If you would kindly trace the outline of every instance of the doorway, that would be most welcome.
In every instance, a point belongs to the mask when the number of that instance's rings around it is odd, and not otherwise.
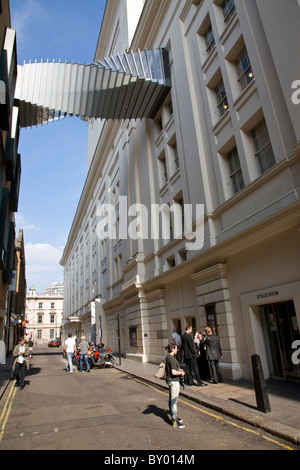
[[[300,339],[299,329],[293,300],[287,302],[283,302],[260,306],[260,313],[264,329],[268,359],[271,374],[274,378],[278,378],[286,380],[300,380],[300,365],[292,363],[292,355],[294,351],[292,347],[293,342]]]
[[[172,320],[173,326],[172,331],[173,333],[173,329],[176,328],[179,335],[182,336],[183,332],[182,333],[181,319],[174,319]]]

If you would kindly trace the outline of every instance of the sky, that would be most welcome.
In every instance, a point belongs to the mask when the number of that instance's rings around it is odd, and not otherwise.
[[[56,122],[32,128],[21,129],[18,151],[21,155],[21,180],[18,210],[16,214],[16,237],[20,228],[24,230],[27,291],[33,284],[38,293],[42,293],[51,283],[63,281],[63,267],[59,264],[75,214],[87,174],[87,123],[76,117],[67,117]],[[16,30],[17,44],[17,61],[20,66],[25,61],[66,60],[81,63],[89,63],[93,61],[105,8],[106,0],[14,0],[10,0],[11,20],[11,27]]]

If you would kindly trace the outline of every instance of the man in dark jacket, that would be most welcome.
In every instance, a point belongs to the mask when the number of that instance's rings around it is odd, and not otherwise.
[[[18,345],[16,345],[13,351],[13,355],[15,359],[13,365],[12,370],[15,375],[16,379],[15,386],[20,386],[20,390],[23,390],[24,386],[25,370],[25,366],[28,370],[29,368],[28,358],[29,354],[29,348],[27,344],[25,344],[24,338],[20,336]]]
[[[194,371],[195,376],[197,381],[197,386],[204,386],[208,385],[201,381],[198,367],[196,358],[196,354],[193,341],[191,334],[192,330],[192,326],[187,326],[185,332],[182,337],[182,349],[184,356],[184,361],[186,364],[186,384],[191,386],[193,383],[193,377],[192,372]]]
[[[206,354],[209,366],[211,377],[211,382],[216,383],[223,382],[223,380],[219,364],[219,359],[223,357],[222,354],[220,339],[216,334],[212,332],[211,328],[207,327],[205,330],[206,337],[201,340],[206,346]]]

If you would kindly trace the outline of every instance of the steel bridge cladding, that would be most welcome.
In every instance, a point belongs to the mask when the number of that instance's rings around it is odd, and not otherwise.
[[[144,118],[153,119],[157,113],[171,87],[171,78],[168,53],[164,48],[154,49],[134,52],[130,51],[89,64],[78,64],[63,62],[42,62],[26,63],[18,67],[18,78],[15,97],[16,102],[19,106],[20,127],[31,127],[61,118],[74,115],[82,118],[121,119],[140,119]]]

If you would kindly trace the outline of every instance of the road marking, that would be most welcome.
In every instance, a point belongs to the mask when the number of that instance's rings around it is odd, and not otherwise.
[[[0,419],[0,423],[2,423],[0,434],[0,444],[1,444],[3,437],[6,424],[11,411],[12,404],[14,399],[17,388],[13,387],[16,382],[13,382],[8,396],[2,413]]]
[[[203,409],[198,406],[179,398],[179,402],[183,403],[184,404],[201,412],[201,413],[209,415],[209,416],[217,419],[247,432],[255,434],[259,436],[260,434],[259,432],[239,425],[231,421],[229,421],[222,417],[210,412]],[[282,444],[274,439],[272,439],[264,435],[261,435],[262,438],[288,450],[296,450],[291,447],[283,444]],[[148,387],[153,389],[159,393],[160,393],[166,396],[169,396],[168,392],[164,392],[151,385],[144,381],[137,379],[139,378],[133,377],[136,381],[148,386]]]
[[[288,450],[296,450],[294,449],[289,446],[288,446],[281,444],[275,440],[263,435],[262,436],[264,439],[274,443]]]

